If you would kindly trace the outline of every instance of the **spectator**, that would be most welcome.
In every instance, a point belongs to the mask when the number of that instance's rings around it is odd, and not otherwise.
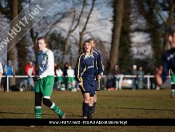
[[[64,64],[63,73],[64,79],[63,80],[65,85],[66,91],[68,89],[67,82],[67,72],[68,66],[69,66],[67,62]]]
[[[75,83],[74,76],[75,78],[74,71],[71,66],[68,66],[67,73],[67,82],[68,84],[67,85],[69,90],[74,91],[72,92],[76,91],[75,87]]]
[[[64,64],[63,75],[63,76],[67,76],[67,71],[69,64],[67,62]]]
[[[150,78],[151,86],[150,85],[151,89],[156,89],[157,87],[157,85],[155,81],[155,78]],[[159,68],[157,66],[154,70],[154,68],[150,68],[152,69],[151,74],[152,75],[154,75],[155,74],[157,69]]]
[[[57,77],[57,82],[56,82],[58,89],[64,91],[65,89],[64,85],[63,84],[63,79],[62,75],[63,77],[63,72],[58,65],[55,70],[56,76],[57,76],[56,79]]]
[[[29,90],[28,89],[28,79],[24,78],[25,79],[20,79],[17,84],[17,87],[19,84],[19,91],[21,92]]]
[[[8,64],[6,66],[5,64],[4,70],[4,74],[6,77],[4,77],[4,92],[7,92],[7,78],[8,76],[13,75],[14,76],[13,70],[13,66],[11,64],[11,60],[8,60]],[[8,78],[8,83],[10,87],[10,78]]]
[[[1,80],[3,72],[3,68],[1,62],[0,63],[0,89],[1,87]]]
[[[143,83],[144,73],[142,69],[142,66],[140,66],[138,71],[137,72],[138,86],[139,89],[143,88]]]
[[[116,84],[115,81],[115,76],[111,73],[107,75],[107,81],[106,86],[109,92],[111,88],[115,89],[114,88]]]
[[[34,82],[32,76],[33,74],[35,76],[36,75],[36,71],[32,61],[29,61],[27,65],[26,63],[25,70],[25,72],[28,77],[28,86],[31,87],[31,91],[34,91]]]
[[[122,75],[120,70],[118,64],[115,64],[113,71],[113,72],[115,79],[115,90],[116,90],[120,89],[121,91],[121,84],[123,79],[123,75]]]
[[[102,81],[102,90],[106,90],[107,88],[107,83],[106,85],[107,81],[107,73],[105,65],[104,64],[102,65],[103,69],[103,75],[101,83]]]
[[[138,78],[134,77],[133,77],[132,81],[133,79],[132,84],[132,89],[135,90],[137,86],[137,82],[136,84],[137,79]],[[133,64],[132,75],[137,76],[137,67],[138,66],[134,65]]]

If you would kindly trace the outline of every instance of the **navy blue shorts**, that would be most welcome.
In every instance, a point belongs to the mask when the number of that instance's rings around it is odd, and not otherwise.
[[[100,80],[94,80],[95,84],[95,91],[99,91],[100,89]]]
[[[90,78],[83,78],[83,87],[80,87],[82,94],[86,93],[90,93],[90,96],[93,97],[95,93],[95,84],[94,79]]]

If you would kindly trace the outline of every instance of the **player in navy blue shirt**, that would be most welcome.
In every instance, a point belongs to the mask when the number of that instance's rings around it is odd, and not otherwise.
[[[95,92],[95,84],[94,80],[96,73],[97,75],[97,70],[94,63],[95,61],[95,59],[93,55],[93,48],[92,44],[88,41],[85,41],[83,45],[83,53],[78,57],[75,69],[75,74],[76,80],[77,80],[84,98],[83,101],[83,119],[92,118],[93,103],[93,99]]]
[[[101,57],[100,53],[98,51],[94,50],[93,51],[93,55],[95,58],[95,64],[97,68],[97,77],[96,75],[94,82],[95,80],[95,92],[93,104],[93,114],[92,115],[96,114],[95,113],[95,108],[97,100],[97,91],[101,90],[100,89],[100,81],[103,73],[103,69]],[[96,44],[94,39],[93,38],[89,38],[91,39],[87,39],[93,44],[94,49],[95,49],[95,44]]]
[[[174,25],[170,27],[169,30],[169,34],[168,38],[170,46],[171,49],[165,52],[162,56],[161,66],[158,69],[155,75],[155,79],[158,86],[160,86],[165,82],[169,75],[169,70],[171,69],[172,72],[175,73],[175,25]],[[172,99],[174,96],[174,92],[173,92],[173,94],[171,94]],[[172,91],[175,91],[174,90],[174,87],[172,87]]]

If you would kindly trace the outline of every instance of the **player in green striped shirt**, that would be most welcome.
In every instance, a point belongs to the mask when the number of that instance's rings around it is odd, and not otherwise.
[[[50,97],[53,91],[54,81],[54,56],[52,51],[47,48],[47,44],[48,45],[45,38],[43,37],[41,37],[37,39],[38,47],[39,47],[38,60],[39,69],[38,74],[36,78],[37,82],[36,81],[35,96],[35,118],[41,118],[42,111],[41,102],[43,98],[43,104],[50,108],[52,110],[57,114],[60,119],[64,119],[66,116],[64,112],[54,103],[50,101]]]

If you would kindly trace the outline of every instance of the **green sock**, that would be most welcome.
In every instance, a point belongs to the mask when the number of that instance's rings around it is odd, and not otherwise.
[[[51,107],[51,108],[58,116],[62,116],[64,114],[63,111],[62,112],[54,102],[52,106]]]
[[[42,110],[41,106],[36,106],[35,109],[35,118],[37,119],[41,118]]]
[[[171,95],[174,95],[174,89],[171,90]]]

